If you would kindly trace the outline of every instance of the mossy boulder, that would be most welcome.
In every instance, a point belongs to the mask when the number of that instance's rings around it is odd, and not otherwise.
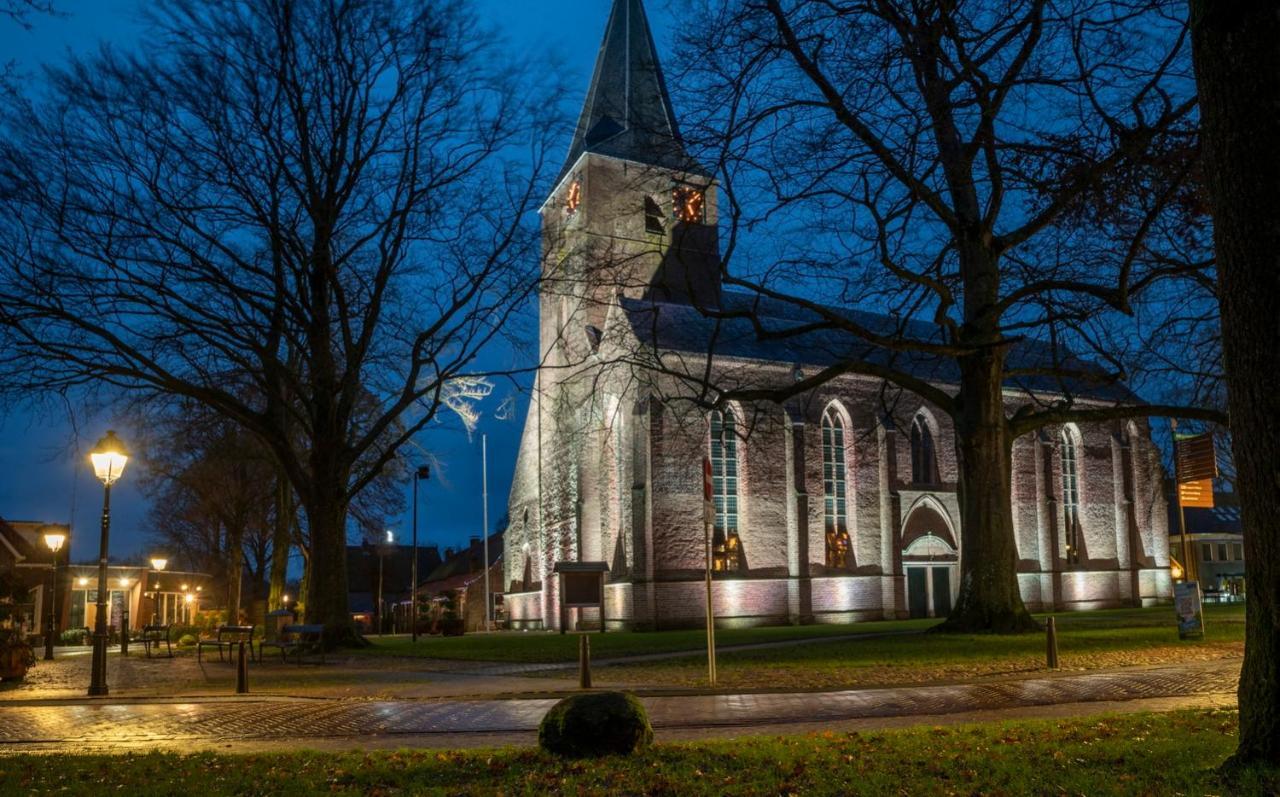
[[[653,732],[643,705],[632,695],[620,692],[600,692],[576,695],[560,701],[544,717],[539,730],[539,745],[552,754],[570,757],[596,757],[610,755],[625,755],[647,748],[653,742]]]

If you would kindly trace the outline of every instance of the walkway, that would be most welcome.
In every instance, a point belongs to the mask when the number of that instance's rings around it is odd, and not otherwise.
[[[290,742],[299,748],[338,738],[366,740],[390,738],[400,745],[418,745],[431,736],[475,736],[527,742],[555,698],[462,700],[333,700],[222,698],[202,700],[111,703],[84,701],[65,703],[10,701],[0,712],[0,751],[14,752],[67,747],[110,750],[165,747],[184,749],[240,742]],[[1163,700],[1167,708],[1212,698],[1220,704],[1236,689],[1240,660],[1226,660],[1178,666],[1141,668],[940,686],[806,693],[652,696],[643,698],[659,736],[687,735],[680,731],[722,728],[743,729],[845,722],[870,718],[961,715],[978,712],[1026,715],[1026,709],[1073,704]]]

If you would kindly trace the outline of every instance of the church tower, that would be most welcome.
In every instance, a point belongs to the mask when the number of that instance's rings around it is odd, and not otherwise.
[[[607,306],[620,294],[632,298],[715,307],[719,305],[720,283],[716,194],[713,178],[687,153],[671,103],[642,0],[615,0],[569,152],[550,197],[542,207],[544,293],[573,298],[572,309],[579,311],[586,326],[600,329]]]
[[[542,279],[539,286],[540,366],[521,444],[509,507],[512,520],[506,539],[506,584],[514,602],[554,629],[563,621],[554,566],[561,561],[606,561],[612,582],[620,586],[637,576],[635,545],[620,536],[629,525],[631,487],[620,466],[635,450],[630,407],[638,400],[610,383],[628,382],[600,351],[611,316],[617,318],[620,298],[716,308],[721,300],[715,183],[709,172],[688,155],[669,96],[642,0],[614,0],[592,77],[568,153],[553,190],[542,207]],[[599,621],[589,613],[580,622]]]

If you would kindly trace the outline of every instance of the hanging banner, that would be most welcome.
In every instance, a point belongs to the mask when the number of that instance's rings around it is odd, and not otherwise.
[[[1195,436],[1180,438],[1175,437],[1175,459],[1177,482],[1182,483],[1215,479],[1218,475],[1214,442],[1211,432]]]
[[[1213,479],[1202,479],[1194,481],[1183,482],[1178,484],[1178,499],[1181,506],[1185,508],[1205,508],[1212,509],[1214,506]]]

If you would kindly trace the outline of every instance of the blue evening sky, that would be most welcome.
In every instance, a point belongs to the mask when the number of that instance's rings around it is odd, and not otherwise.
[[[0,518],[73,523],[73,560],[96,558],[101,487],[93,478],[84,455],[110,424],[107,418],[95,419],[91,427],[77,430],[51,413],[33,414],[22,409],[0,408]],[[473,0],[504,34],[514,54],[540,57],[562,70],[566,84],[575,90],[570,116],[576,115],[590,75],[612,1],[602,0]],[[15,61],[24,74],[35,75],[42,63],[57,62],[69,51],[82,52],[105,40],[126,48],[136,45],[138,1],[132,0],[55,0],[65,18],[32,17],[33,29],[28,32],[0,17],[0,63]],[[480,440],[452,430],[428,431],[419,442],[441,460],[443,471],[422,490],[425,507],[420,516],[420,539],[445,546],[456,545],[482,532]],[[480,430],[489,433],[490,524],[504,511],[528,397],[521,395],[513,420],[495,420],[496,400],[486,406]],[[113,495],[112,555],[123,556],[146,552],[145,502],[127,475]],[[648,0],[647,7],[660,50],[669,55],[673,34],[667,0]],[[410,517],[407,513],[395,526],[401,540],[408,540]],[[512,395],[511,387],[502,384],[494,391],[497,397]]]

